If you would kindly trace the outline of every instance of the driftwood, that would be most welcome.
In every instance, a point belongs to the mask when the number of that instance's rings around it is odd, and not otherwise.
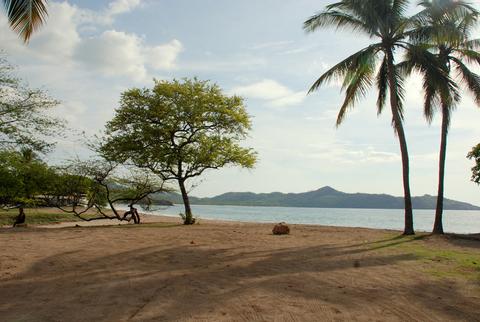
[[[135,224],[140,224],[140,217],[138,212],[137,209],[131,205],[129,206],[130,210],[126,211],[123,216],[122,221],[124,220],[128,220],[129,223],[132,218]],[[127,219],[127,218],[130,214],[130,218]]]

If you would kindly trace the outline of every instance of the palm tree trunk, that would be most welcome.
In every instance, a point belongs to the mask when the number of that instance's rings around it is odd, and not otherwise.
[[[193,217],[190,204],[188,195],[185,187],[185,183],[183,179],[179,179],[178,181],[181,192],[185,210],[185,215],[184,224],[186,225],[190,225],[194,224]]]
[[[409,177],[409,158],[408,151],[403,124],[399,109],[399,103],[396,95],[397,91],[393,54],[392,50],[387,52],[388,66],[388,72],[390,96],[390,102],[394,127],[399,140],[402,160],[403,183],[404,193],[405,219],[404,230],[403,235],[414,235],[413,216]]]
[[[436,209],[434,226],[432,233],[435,234],[444,234],[443,225],[443,212],[444,190],[444,178],[445,174],[446,154],[447,143],[448,127],[448,110],[446,106],[442,106],[442,119],[441,136],[441,140],[439,160],[439,175],[438,188]]]

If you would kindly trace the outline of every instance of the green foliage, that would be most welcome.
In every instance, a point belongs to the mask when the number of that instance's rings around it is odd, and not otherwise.
[[[202,175],[207,169],[218,169],[231,164],[251,169],[256,161],[256,154],[252,149],[239,146],[240,141],[245,139],[252,126],[241,97],[224,95],[218,86],[195,78],[181,81],[155,81],[155,85],[152,89],[142,88],[135,88],[122,93],[120,104],[113,119],[107,124],[105,141],[100,150],[103,156],[116,162],[133,164],[141,168],[149,169],[163,180],[178,180],[185,207],[185,223],[190,225],[193,221],[185,184],[186,180]]]
[[[26,217],[26,225],[32,225],[51,224],[63,222],[74,222],[81,221],[81,219],[71,214],[65,213],[56,212],[49,209],[36,208],[34,209],[28,210],[28,213]],[[0,226],[11,226],[18,214],[18,210],[0,211]],[[84,215],[87,218],[94,218],[96,214],[92,213],[88,213]]]
[[[413,69],[420,71],[423,77],[423,89],[425,94],[424,113],[427,120],[431,122],[437,107],[441,107],[443,119],[447,130],[449,126],[452,112],[461,98],[458,84],[451,79],[458,74],[459,78],[465,86],[473,95],[476,103],[480,104],[480,77],[471,70],[466,63],[480,64],[480,54],[475,50],[479,48],[477,41],[472,41],[468,38],[476,27],[479,16],[479,12],[465,1],[450,0],[434,1],[420,1],[423,10],[410,18],[414,27],[410,34],[410,38],[414,44],[408,52],[404,66],[409,66],[408,73]]]
[[[103,189],[90,177],[84,172],[85,170],[82,165],[69,164],[68,166],[57,169],[55,179],[56,181],[54,187],[49,191],[48,198],[50,204],[55,206],[64,207],[73,207],[71,208],[82,207],[90,208],[95,205],[102,206],[106,206],[106,198]]]
[[[116,208],[117,204],[127,204],[132,207],[137,204],[147,207],[151,204],[150,194],[169,190],[163,187],[163,182],[153,175],[144,170],[123,167],[116,163],[97,158],[87,161],[76,160],[57,170],[57,183],[48,196],[49,203],[66,212],[72,213],[81,218],[91,209],[95,209],[99,215],[98,219],[103,218],[123,220],[123,218]],[[106,205],[112,210],[113,215],[103,211]]]
[[[102,150],[108,158],[122,162],[128,161],[144,168],[149,168],[165,180],[181,178],[186,179],[201,175],[206,169],[217,169],[229,164],[234,164],[249,168],[253,167],[256,159],[252,150],[239,146],[238,141],[245,138],[251,126],[249,117],[244,108],[242,98],[235,96],[231,97],[223,95],[219,87],[204,81],[186,79],[182,82],[177,80],[171,81],[156,81],[153,89],[131,89],[122,94],[120,105],[115,116],[107,125],[107,138]]]
[[[404,85],[404,78],[396,63],[396,53],[400,50],[408,49],[407,40],[411,22],[405,15],[409,4],[409,0],[343,0],[326,6],[324,10],[314,15],[304,22],[304,31],[313,32],[320,28],[331,27],[338,29],[349,29],[353,31],[362,33],[372,39],[373,43],[348,57],[331,68],[317,79],[311,87],[309,93],[317,90],[328,82],[338,80],[342,81],[342,89],[345,93],[344,101],[338,113],[336,124],[338,126],[343,122],[348,111],[353,108],[358,101],[365,96],[370,88],[375,85],[378,89],[377,108],[378,115],[383,112],[388,95],[392,114],[392,125],[399,141],[402,159],[405,211],[405,223],[404,234],[414,234],[412,205],[409,182],[409,159],[405,133],[403,126],[404,111],[403,104],[405,94]]]
[[[472,175],[471,180],[476,183],[480,185],[480,144],[479,144],[472,148],[472,150],[468,153],[467,158],[468,158],[474,161],[475,163],[474,167],[472,167]]]
[[[428,243],[429,235],[421,235],[417,237],[396,236],[382,240],[367,244],[368,248],[371,250],[406,253],[416,256],[414,264],[417,269],[422,270],[426,273],[441,278],[454,278],[476,280],[480,279],[480,255],[476,252],[456,249],[452,247],[439,247],[437,243]],[[452,236],[452,239],[458,237]]]
[[[342,61],[323,74],[310,88],[310,93],[330,81],[343,80],[342,88],[345,92],[345,98],[337,118],[337,126],[342,123],[348,110],[354,107],[355,103],[366,94],[369,88],[376,84],[379,91],[377,103],[377,109],[379,114],[383,111],[389,89],[394,88],[393,94],[396,98],[396,106],[391,107],[403,118],[403,108],[402,103],[404,95],[403,80],[400,73],[388,64],[393,64],[394,60],[393,54],[395,50],[404,47],[410,21],[404,15],[409,1],[369,0],[344,0],[327,6],[325,10],[311,17],[304,22],[304,30],[312,32],[325,27],[334,27],[338,29],[348,29],[359,32],[377,40],[377,42],[355,53]],[[394,120],[394,125],[398,126],[399,120]]]
[[[3,180],[0,180],[0,205],[5,207],[22,206],[31,206],[38,205],[39,200],[38,196],[44,194],[51,189],[55,184],[56,179],[55,172],[42,161],[30,150],[22,150],[21,152],[15,151],[0,151],[0,176]]]
[[[188,220],[186,215],[184,213],[180,213],[177,215],[181,218],[182,222],[184,222]],[[197,217],[191,219],[192,222],[190,223],[193,224],[198,223]]]
[[[48,115],[49,111],[59,103],[50,97],[43,91],[29,88],[18,79],[12,75],[13,68],[0,56],[0,148],[4,149],[9,148],[26,148],[40,152],[45,152],[53,147],[53,143],[47,141],[48,138],[60,135],[60,130],[64,129],[64,124],[61,120]]]

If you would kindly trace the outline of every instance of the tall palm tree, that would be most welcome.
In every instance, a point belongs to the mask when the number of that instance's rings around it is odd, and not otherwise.
[[[409,158],[403,123],[403,104],[404,94],[403,79],[395,64],[396,52],[400,49],[405,48],[408,28],[410,23],[405,15],[409,2],[408,0],[343,0],[336,3],[329,5],[321,12],[304,22],[304,29],[308,32],[313,32],[319,28],[332,26],[338,28],[344,28],[363,33],[373,39],[378,39],[375,43],[357,52],[339,63],[326,72],[311,86],[309,93],[316,90],[325,83],[335,78],[343,78],[343,89],[346,93],[344,102],[340,109],[337,120],[337,127],[341,124],[348,110],[353,107],[357,100],[366,94],[367,90],[375,83],[378,89],[377,109],[378,115],[383,111],[389,94],[390,107],[392,115],[392,125],[399,141],[402,161],[405,214],[404,235],[414,235],[412,204],[409,180]],[[377,72],[378,62],[380,65]]]
[[[460,95],[458,91],[458,85],[452,82],[454,70],[461,79],[461,83],[472,93],[477,104],[480,104],[480,77],[469,69],[465,62],[480,64],[480,55],[476,50],[480,44],[479,40],[469,40],[469,36],[475,27],[480,13],[467,2],[460,0],[426,0],[419,3],[424,9],[411,19],[415,21],[416,27],[411,34],[411,38],[414,43],[422,43],[424,48],[435,54],[435,60],[446,75],[451,77],[442,78],[429,72],[431,69],[425,66],[435,61],[430,59],[421,58],[422,63],[415,60],[430,52],[424,52],[416,57],[408,57],[407,62],[420,68],[424,79],[424,90],[425,94],[424,113],[428,121],[431,123],[436,107],[440,107],[442,116],[439,164],[438,190],[433,234],[443,234],[443,209],[445,166],[446,160],[447,138],[452,113],[460,99]]]
[[[47,0],[3,0],[4,5],[8,18],[10,26],[26,44],[28,42],[33,32],[45,23],[46,18],[48,14],[47,9]]]

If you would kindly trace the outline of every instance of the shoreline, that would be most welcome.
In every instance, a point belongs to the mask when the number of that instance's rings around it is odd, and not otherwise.
[[[0,320],[9,321],[218,321],[315,321],[319,319],[334,321],[405,321],[476,321],[480,315],[480,286],[475,282],[480,276],[480,241],[449,236],[442,237],[422,235],[404,237],[397,231],[366,228],[353,228],[311,225],[290,225],[291,233],[287,236],[272,235],[273,224],[266,224],[201,220],[200,224],[185,227],[179,218],[142,214],[144,225],[81,227],[70,226],[63,229],[38,228],[0,229],[0,284]]]
[[[31,228],[59,229],[64,228],[114,227],[127,225],[140,228],[144,225],[154,224],[159,223],[178,224],[178,226],[184,226],[179,216],[160,215],[140,213],[141,219],[141,224],[136,226],[133,222],[120,221],[116,220],[105,219],[93,221],[63,222],[51,224],[33,225],[27,226]],[[402,236],[403,230],[383,228],[375,228],[355,226],[343,226],[312,224],[298,224],[286,222],[286,224],[292,228],[299,227],[313,229],[342,229],[354,231],[369,231],[391,233],[398,233],[398,236]],[[200,219],[200,222],[191,226],[201,226],[203,223],[211,225],[230,226],[268,226],[269,232],[277,222],[256,222],[232,220],[205,219]],[[452,236],[469,239],[480,240],[480,232],[468,234],[445,232],[444,237]],[[430,236],[432,232],[428,231],[416,230],[416,236]],[[12,228],[14,227],[3,226],[2,228]]]
[[[331,227],[336,228],[369,229],[380,231],[390,231],[402,234],[403,229],[395,227],[371,227],[359,225],[344,225],[332,223],[332,224],[302,222],[298,223],[280,219],[280,220],[253,221],[233,219],[221,219],[197,216],[200,224],[203,223],[237,225],[270,225],[272,226],[280,222],[284,222],[291,226]],[[106,226],[133,225],[133,221],[131,222],[105,219],[90,221],[63,221],[55,223],[37,224],[32,224],[28,223],[28,227],[37,228],[54,228],[73,227]],[[140,212],[143,224],[156,223],[171,223],[182,224],[181,219],[179,215],[145,212]],[[453,232],[446,229],[446,234],[455,235],[476,236],[480,235],[480,231],[464,232]],[[431,229],[420,229],[416,227],[415,231],[420,234],[427,234],[431,233]],[[58,209],[52,208],[43,208],[44,210],[62,213]],[[11,225],[0,226],[0,228],[8,229]],[[122,213],[125,209],[119,208]],[[37,210],[31,209],[34,213]]]

